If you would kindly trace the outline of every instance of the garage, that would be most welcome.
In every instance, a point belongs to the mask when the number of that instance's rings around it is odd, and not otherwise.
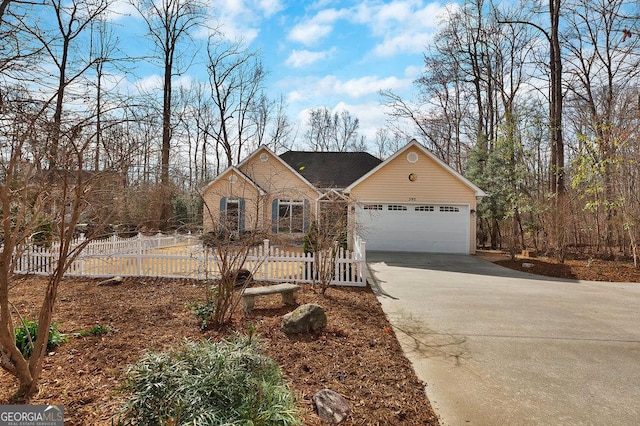
[[[476,247],[476,214],[478,202],[487,194],[450,167],[422,145],[414,140],[344,189],[344,193],[355,203],[350,212],[350,219],[354,230],[366,243],[367,250],[474,254]]]
[[[368,203],[356,207],[356,224],[359,234],[366,242],[368,250],[393,251],[415,251],[441,253],[469,253],[470,237],[470,205],[448,204],[404,204],[382,203]]]

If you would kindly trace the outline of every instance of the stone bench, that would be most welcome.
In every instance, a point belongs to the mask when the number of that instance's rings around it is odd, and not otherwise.
[[[288,283],[279,284],[268,286],[254,287],[246,288],[243,293],[242,298],[243,306],[245,313],[250,311],[254,308],[255,297],[281,293],[283,302],[286,305],[296,305],[296,294],[300,287],[299,285]]]

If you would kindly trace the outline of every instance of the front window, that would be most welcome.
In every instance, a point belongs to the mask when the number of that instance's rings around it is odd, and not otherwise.
[[[225,229],[230,232],[234,232],[234,233],[239,231],[240,217],[240,206],[239,199],[228,199],[226,204],[225,219]]]
[[[301,233],[304,229],[304,202],[301,200],[294,200],[280,199],[278,203],[278,233]]]

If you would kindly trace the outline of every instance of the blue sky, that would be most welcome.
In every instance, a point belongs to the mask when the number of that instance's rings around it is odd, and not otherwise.
[[[332,110],[346,109],[361,121],[361,133],[371,139],[378,128],[384,127],[385,117],[378,93],[381,89],[391,89],[408,97],[413,91],[413,81],[420,73],[423,55],[449,4],[419,0],[381,1],[377,0],[351,1],[322,0],[309,2],[277,0],[227,0],[214,3],[213,12],[215,20],[225,37],[232,39],[243,38],[250,48],[259,50],[268,75],[266,83],[267,92],[273,99],[284,95],[291,120],[302,125],[306,122],[306,112],[313,107],[326,107]],[[117,10],[131,16],[117,19],[125,49],[141,49],[144,45],[145,24],[124,1]],[[139,67],[137,75],[144,85],[152,85],[160,81],[161,70],[150,67]],[[195,67],[181,79],[185,80],[203,78]],[[297,134],[302,135],[304,127]]]

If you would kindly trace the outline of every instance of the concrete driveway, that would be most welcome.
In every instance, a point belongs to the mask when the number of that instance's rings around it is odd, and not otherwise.
[[[506,269],[474,256],[409,253],[367,252],[369,266],[379,293],[379,299],[420,379],[427,383],[426,392],[443,425],[640,425],[640,284],[580,282],[545,278]]]

